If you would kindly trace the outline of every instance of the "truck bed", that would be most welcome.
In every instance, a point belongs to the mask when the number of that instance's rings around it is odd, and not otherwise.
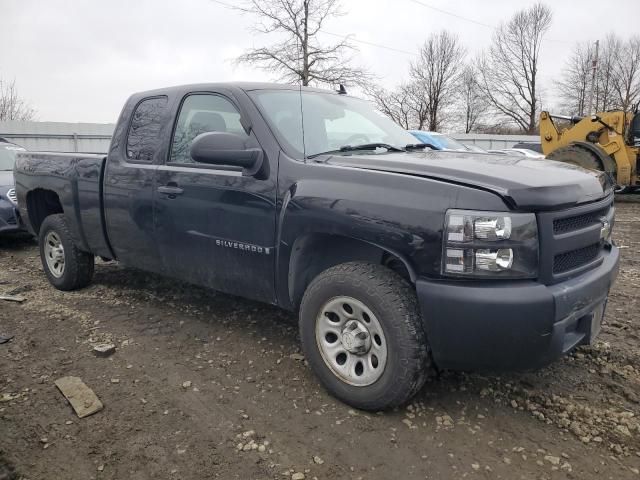
[[[22,187],[16,191],[43,195],[49,192],[56,195],[65,214],[69,219],[69,225],[77,245],[80,249],[106,257],[112,257],[106,234],[102,205],[103,197],[102,192],[106,155],[97,154],[33,152],[20,152],[17,157],[14,171],[16,184]],[[36,233],[42,219],[25,217],[26,207],[30,199],[18,197],[18,201],[23,217],[32,233]]]

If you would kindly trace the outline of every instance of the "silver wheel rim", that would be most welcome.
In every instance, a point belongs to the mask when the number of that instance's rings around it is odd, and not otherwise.
[[[339,379],[348,384],[356,386],[365,386],[373,384],[380,378],[384,371],[387,359],[387,343],[381,324],[371,310],[363,303],[351,297],[341,296],[332,298],[322,307],[316,320],[316,341],[320,352],[325,363]]]
[[[59,278],[63,276],[65,265],[64,248],[58,234],[50,230],[45,236],[44,251],[45,258],[49,271],[54,277]]]

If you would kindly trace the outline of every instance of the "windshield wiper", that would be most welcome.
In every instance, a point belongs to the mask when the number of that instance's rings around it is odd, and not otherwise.
[[[351,145],[346,145],[342,146],[338,149],[318,153],[307,156],[307,158],[314,158],[321,155],[325,155],[334,153],[338,153],[355,151],[359,151],[374,150],[378,148],[384,148],[389,151],[404,152],[405,150],[401,148],[385,143],[367,143],[353,146]]]
[[[433,145],[429,143],[418,143],[414,144],[408,144],[405,146],[405,150],[418,150],[418,149],[422,150],[426,148],[429,148],[433,150],[437,150],[437,148]]]
[[[384,148],[390,151],[396,151],[400,152],[405,150],[386,143],[368,143],[366,144],[362,144],[353,146],[347,145],[340,147],[340,151],[345,151],[368,150],[374,150],[378,148]]]

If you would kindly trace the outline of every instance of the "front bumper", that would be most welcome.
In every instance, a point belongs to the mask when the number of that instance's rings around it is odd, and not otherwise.
[[[589,343],[592,337],[592,319],[595,311],[605,303],[610,289],[618,273],[619,249],[612,246],[604,252],[602,263],[596,268],[557,284],[547,286],[533,281],[495,282],[465,282],[417,280],[416,286],[427,335],[435,363],[442,369],[475,370],[514,370],[538,368],[555,360],[580,345]]]
[[[25,228],[22,222],[21,222],[17,207],[11,203],[5,200],[0,200],[0,234],[18,232],[25,231]]]

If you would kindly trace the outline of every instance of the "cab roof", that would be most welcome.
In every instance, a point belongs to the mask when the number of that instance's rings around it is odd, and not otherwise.
[[[205,91],[211,89],[238,89],[246,92],[258,90],[288,90],[335,94],[339,94],[338,90],[330,89],[325,89],[288,84],[263,82],[239,82],[202,83],[198,84],[189,84],[166,87],[147,91],[137,92],[135,96],[142,95],[146,96],[151,95],[165,95],[178,94],[187,91]]]

